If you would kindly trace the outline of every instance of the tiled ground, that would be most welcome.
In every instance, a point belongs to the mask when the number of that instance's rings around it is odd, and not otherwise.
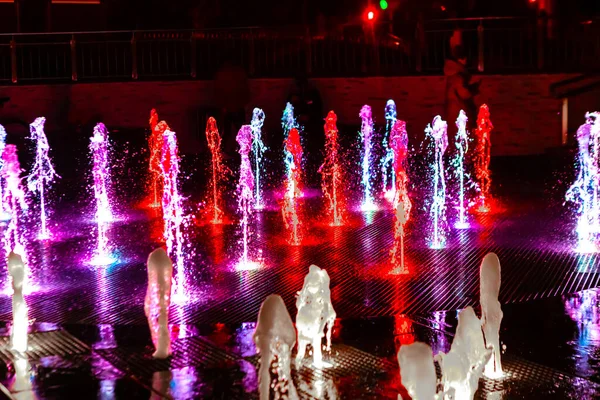
[[[294,318],[294,299],[311,262],[329,271],[332,298],[338,317],[334,330],[332,352],[325,357],[334,367],[318,371],[305,363],[293,376],[301,398],[334,399],[393,399],[406,394],[400,383],[396,354],[399,346],[418,340],[428,342],[436,352],[448,350],[456,324],[456,310],[478,304],[479,262],[489,250],[498,253],[503,267],[500,300],[505,314],[500,338],[507,347],[503,359],[507,375],[502,381],[481,380],[477,399],[595,398],[600,391],[600,332],[598,256],[574,254],[573,220],[561,203],[565,182],[555,185],[556,177],[570,177],[570,171],[558,171],[556,159],[512,160],[496,163],[495,191],[499,202],[498,213],[472,216],[473,229],[463,232],[451,231],[446,249],[429,250],[426,239],[428,220],[422,209],[424,194],[416,188],[413,194],[414,212],[406,239],[406,274],[394,274],[389,255],[393,240],[393,218],[388,208],[370,215],[353,211],[346,227],[330,228],[319,218],[322,204],[319,196],[308,190],[305,206],[307,240],[301,247],[288,246],[276,202],[253,221],[252,257],[262,261],[259,270],[236,271],[235,265],[239,257],[239,229],[234,223],[218,226],[203,224],[198,204],[202,190],[191,179],[183,181],[190,215],[195,215],[186,228],[185,303],[172,305],[170,317],[174,354],[170,360],[154,361],[143,309],[146,280],[145,259],[150,251],[160,245],[161,223],[155,214],[138,206],[143,196],[130,196],[122,193],[143,192],[136,175],[143,162],[127,160],[114,170],[122,176],[117,185],[115,208],[122,216],[109,227],[109,240],[116,263],[106,268],[88,265],[95,248],[95,228],[86,207],[78,173],[63,172],[65,195],[55,200],[51,224],[55,240],[44,243],[31,241],[28,246],[32,293],[27,296],[32,324],[30,339],[31,349],[22,359],[7,350],[11,304],[6,273],[0,269],[0,373],[1,393],[8,398],[72,398],[76,399],[193,398],[233,399],[258,398],[256,371],[258,359],[251,338],[260,304],[269,293],[280,293]],[[184,167],[196,161],[184,159]]]

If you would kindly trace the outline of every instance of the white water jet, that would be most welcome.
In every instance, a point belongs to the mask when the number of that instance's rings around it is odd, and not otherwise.
[[[156,350],[153,355],[154,358],[163,359],[167,357],[171,354],[171,346],[168,325],[168,314],[170,303],[173,263],[163,248],[158,248],[149,255],[147,263],[148,279],[148,285],[144,305],[145,314],[148,320],[153,343]]]
[[[432,351],[431,347],[424,343],[416,342],[411,344],[401,346],[397,355],[400,368],[400,373],[402,384],[406,389],[413,400],[431,400],[436,398],[437,380]],[[400,394],[397,398],[401,399]]]
[[[268,296],[262,304],[259,312],[257,325],[253,337],[257,349],[260,355],[259,388],[260,400],[269,400],[271,389],[275,392],[273,398],[280,399],[297,400],[298,396],[291,375],[291,350],[296,342],[296,333],[293,323],[282,298],[278,295],[273,294]],[[277,377],[271,380],[271,369]]]
[[[7,265],[9,274],[11,276],[13,292],[12,301],[12,309],[13,319],[10,340],[10,349],[22,353],[28,350],[28,326],[29,322],[28,315],[28,308],[23,294],[24,290],[26,273],[24,264],[20,255],[11,252],[8,257]]]
[[[326,350],[330,352],[331,346],[331,338],[332,330],[336,315],[331,302],[330,286],[330,279],[328,273],[324,270],[315,265],[311,265],[308,273],[305,278],[303,288],[297,295],[296,307],[298,311],[296,318],[296,327],[298,331],[298,349],[295,361],[298,367],[305,356],[306,348],[309,343],[312,345],[313,353],[313,363],[315,367],[319,368],[323,367],[322,354],[322,339],[325,335],[327,340]],[[323,332],[327,329],[326,336]]]
[[[494,350],[491,358],[485,367],[484,373],[486,377],[493,378],[501,377],[503,374],[501,363],[501,352],[499,336],[500,327],[503,316],[500,303],[498,300],[501,281],[501,269],[499,259],[495,253],[488,253],[483,259],[480,270],[480,301],[482,312],[482,326],[487,346],[492,346]]]
[[[459,400],[472,400],[478,387],[478,383],[484,368],[492,356],[493,349],[484,347],[483,334],[481,328],[481,322],[477,317],[472,307],[467,307],[459,313],[457,330],[450,350],[447,354],[439,353],[435,358],[441,367],[444,398]]]

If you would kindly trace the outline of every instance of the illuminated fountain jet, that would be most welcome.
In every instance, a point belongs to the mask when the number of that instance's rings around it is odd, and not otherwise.
[[[96,210],[95,217],[97,225],[97,246],[96,253],[91,261],[92,265],[109,265],[114,261],[110,254],[110,250],[107,236],[108,224],[113,218],[108,195],[108,187],[110,180],[110,172],[108,148],[108,132],[104,124],[98,123],[95,127],[89,146],[92,153],[93,167],[94,193],[96,202]]]
[[[373,211],[378,209],[374,201],[372,190],[372,184],[373,178],[372,173],[373,153],[372,155],[373,145],[373,123],[371,107],[367,105],[364,105],[361,110],[359,115],[362,121],[360,135],[362,142],[362,172],[363,200],[361,207],[362,211]]]
[[[382,141],[382,147],[385,153],[381,161],[382,181],[382,192],[387,199],[392,200],[394,199],[394,194],[396,186],[395,181],[395,175],[393,167],[394,163],[394,152],[390,145],[392,130],[397,120],[396,103],[391,99],[386,102],[385,112],[386,126],[384,135]]]
[[[175,301],[179,301],[184,299],[185,292],[184,283],[183,224],[184,220],[183,203],[183,199],[179,191],[179,174],[180,172],[177,140],[175,132],[171,131],[166,122],[160,121],[157,128],[163,132],[163,146],[161,152],[161,164],[163,187],[163,192],[162,203],[164,227],[163,236],[166,243],[167,252],[170,257],[175,260],[175,264],[177,268],[176,275]]]
[[[161,203],[160,200],[162,196],[161,191],[161,169],[160,165],[161,161],[161,154],[163,143],[162,132],[160,129],[156,129],[159,121],[157,112],[152,108],[149,122],[150,126],[150,134],[148,138],[149,154],[149,170],[150,184],[152,188],[153,196],[153,202],[151,203],[151,207],[160,207]]]
[[[297,294],[296,307],[298,311],[296,318],[296,327],[298,331],[298,351],[295,359],[297,367],[299,367],[305,355],[307,345],[311,343],[313,351],[313,365],[318,368],[322,368],[324,364],[322,360],[322,342],[323,336],[326,336],[326,350],[331,351],[331,337],[333,325],[335,321],[336,315],[331,302],[330,286],[330,279],[328,273],[324,270],[315,265],[311,265],[308,273],[305,278],[302,290]],[[327,335],[323,334],[327,328]]]
[[[113,221],[113,215],[111,209],[111,204],[109,200],[109,187],[111,179],[111,174],[109,160],[109,146],[108,131],[103,123],[99,123],[94,127],[93,135],[90,140],[90,149],[92,153],[93,164],[94,193],[96,201],[96,221],[104,223]]]
[[[238,186],[237,184],[238,206],[238,212],[241,216],[240,224],[242,231],[242,256],[236,268],[239,270],[256,269],[257,265],[249,260],[249,252],[248,245],[250,234],[250,224],[253,213],[253,206],[254,200],[253,193],[255,182],[249,155],[253,141],[253,133],[251,125],[243,125],[238,133],[236,139],[240,147],[239,152],[241,159]]]
[[[324,128],[325,132],[325,152],[324,161],[319,170],[321,177],[321,185],[324,196],[328,205],[327,210],[330,220],[330,226],[340,226],[344,223],[346,211],[345,199],[343,187],[343,166],[340,157],[340,147],[338,141],[337,116],[332,110],[327,115]]]
[[[475,176],[477,180],[480,191],[478,212],[489,212],[491,208],[490,202],[491,198],[490,192],[491,184],[491,173],[489,169],[491,144],[491,133],[493,126],[490,117],[489,107],[485,103],[480,107],[477,119],[477,127],[474,132],[476,143],[474,164],[475,172]]]
[[[155,351],[152,357],[162,359],[168,357],[171,353],[171,346],[168,325],[168,315],[170,303],[172,274],[173,266],[172,262],[163,248],[159,248],[150,253],[147,261],[148,283],[144,305],[144,309],[148,322]]]
[[[500,303],[498,300],[501,281],[501,269],[499,260],[496,254],[488,253],[483,260],[480,269],[480,301],[482,313],[482,326],[486,343],[488,347],[493,347],[493,353],[491,358],[485,367],[484,375],[490,378],[498,378],[502,376],[503,372],[501,362],[501,352],[499,336],[500,327],[503,316]]]
[[[431,204],[430,213],[433,218],[433,229],[430,247],[435,249],[444,248],[446,239],[446,187],[443,157],[448,145],[447,128],[447,124],[440,116],[436,116],[433,120],[432,124],[427,126],[425,131],[427,137],[433,146],[434,158],[433,165],[431,166],[433,189]]]
[[[466,127],[468,119],[464,111],[461,109],[459,115],[456,121],[456,125],[458,129],[455,142],[457,150],[456,156],[452,163],[454,168],[454,173],[458,181],[458,219],[454,226],[458,229],[468,229],[470,226],[468,219],[468,209],[474,204],[469,198],[469,193],[474,189],[474,184],[470,178],[470,174],[466,171],[465,164],[465,156],[468,150],[468,145],[469,139]]]
[[[10,212],[10,206],[4,202],[3,196],[5,185],[4,181],[0,178],[0,220],[5,221],[10,220],[11,217]],[[2,169],[3,161],[2,155],[3,155],[6,144],[6,131],[4,127],[0,123],[0,170]]]
[[[4,233],[4,243],[6,256],[13,251],[21,255],[26,261],[25,244],[21,225],[20,221],[23,216],[23,212],[28,208],[25,198],[25,194],[21,182],[21,169],[17,154],[17,149],[15,145],[10,144],[6,145],[2,155],[3,164],[0,174],[5,186],[2,195],[2,200],[11,218],[8,226]]]
[[[45,201],[45,190],[49,188],[54,179],[58,176],[55,171],[48,153],[50,148],[44,131],[45,117],[38,117],[30,126],[30,130],[31,134],[30,139],[36,142],[36,152],[35,161],[31,172],[27,178],[27,185],[30,192],[39,193],[40,199],[40,231],[38,235],[38,239],[47,239],[51,237],[47,227],[47,221]]]
[[[441,367],[444,399],[469,400],[473,399],[475,393],[484,368],[492,356],[493,348],[485,348],[481,326],[481,321],[477,317],[472,307],[468,307],[459,312],[457,329],[449,352],[436,355],[435,359]]]
[[[262,160],[264,153],[267,149],[262,140],[262,127],[264,123],[265,115],[264,111],[259,108],[254,108],[251,122],[252,140],[252,151],[255,167],[255,183],[254,187],[255,191],[254,204],[254,209],[261,209],[264,207],[264,203],[261,182],[263,164]]]
[[[212,194],[212,198],[209,202],[209,211],[212,210],[212,218],[210,222],[214,224],[219,224],[223,223],[224,211],[223,213],[222,182],[226,169],[222,161],[221,138],[218,130],[216,120],[212,117],[208,118],[206,128],[206,136],[211,155],[211,174],[210,185]]]
[[[282,213],[284,224],[289,233],[289,243],[296,246],[301,244],[303,235],[302,226],[302,219],[300,202],[302,195],[302,174],[301,163],[303,151],[300,141],[299,131],[295,128],[292,128],[285,142],[285,151],[290,154],[292,158],[290,173],[286,179],[284,196],[282,204]]]
[[[406,169],[408,150],[408,138],[406,130],[406,123],[403,121],[396,121],[390,134],[390,148],[394,153],[393,162],[394,182],[395,184],[393,204],[395,212],[394,219],[394,244],[391,253],[391,264],[397,267],[393,271],[393,273],[405,273],[404,260],[404,246],[405,226],[409,219],[412,206],[408,193],[408,177]]]
[[[28,350],[28,327],[29,323],[28,314],[28,308],[23,295],[26,276],[26,270],[22,258],[17,254],[11,252],[8,257],[7,265],[9,274],[11,277],[13,293],[12,300],[12,309],[13,319],[10,340],[10,346],[11,350],[22,353]]]
[[[576,250],[584,253],[597,252],[598,235],[600,231],[600,198],[599,194],[600,186],[600,165],[599,161],[600,151],[600,129],[599,112],[588,113],[586,115],[586,123],[580,126],[576,133],[579,147],[579,170],[576,180],[568,190],[565,199],[577,204],[577,227],[578,245]]]
[[[296,343],[296,333],[294,325],[283,300],[279,295],[272,294],[267,297],[261,306],[253,339],[260,356],[259,387],[260,400],[279,399],[297,400],[298,396],[291,375],[291,351]],[[275,378],[271,379],[271,371],[273,371]],[[273,390],[273,396],[270,395]]]
[[[411,344],[401,346],[397,356],[400,368],[401,382],[413,400],[429,400],[436,399],[437,387],[437,380],[432,351],[431,347],[424,343],[416,342]],[[398,396],[399,400],[402,398]]]
[[[295,118],[294,113],[294,109],[291,103],[288,102],[284,110],[282,118],[282,123],[284,143],[286,142],[292,129],[296,129],[299,132],[300,127]],[[301,170],[301,165],[296,166],[293,154],[290,153],[288,149],[284,147],[284,161],[286,177],[288,181],[292,179],[291,175],[294,168],[300,168]]]

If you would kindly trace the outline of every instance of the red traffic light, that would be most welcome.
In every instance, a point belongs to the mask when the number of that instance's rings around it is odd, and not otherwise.
[[[364,18],[365,20],[369,22],[373,22],[375,19],[377,14],[375,9],[371,7],[370,7],[365,11]]]

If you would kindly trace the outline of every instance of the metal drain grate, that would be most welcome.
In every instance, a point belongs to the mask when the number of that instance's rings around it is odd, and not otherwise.
[[[177,340],[172,343],[172,350],[173,354],[170,358],[163,360],[157,360],[152,357],[153,349],[149,347],[141,348],[122,347],[96,350],[97,353],[107,360],[117,368],[139,378],[150,378],[156,372],[192,367],[214,368],[237,362],[239,358],[221,349],[202,337],[190,337]]]
[[[478,398],[486,398],[495,393],[507,394],[512,392],[521,393],[521,397],[526,393],[553,393],[554,398],[596,398],[600,392],[600,385],[584,378],[571,376],[549,367],[517,357],[504,356],[502,360],[505,376],[500,379],[489,379],[485,378],[480,381]]]
[[[33,361],[52,356],[65,357],[76,355],[86,354],[90,352],[90,348],[84,343],[64,330],[58,330],[56,331],[42,332],[32,333],[28,335],[29,341],[28,350],[26,354],[29,360]],[[16,356],[9,350],[10,337],[0,337],[0,360],[7,364],[12,362]]]

